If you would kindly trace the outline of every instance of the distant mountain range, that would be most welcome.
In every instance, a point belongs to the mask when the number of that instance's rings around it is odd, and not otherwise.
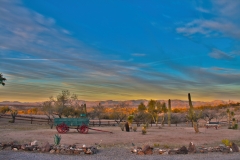
[[[80,105],[81,104],[86,104],[88,108],[89,107],[97,106],[100,103],[102,105],[106,107],[113,107],[117,105],[124,104],[125,106],[132,107],[137,107],[141,102],[147,105],[149,100],[141,99],[140,100],[136,100],[118,101],[109,100],[105,101],[89,101],[79,100]],[[27,102],[9,101],[2,101],[4,102],[0,102],[0,106],[8,106],[29,108],[30,107],[38,107],[43,102]],[[236,103],[237,102],[231,101],[216,100],[209,102],[197,101],[193,101],[194,108],[195,107],[209,105],[214,106],[222,104]],[[172,108],[178,108],[189,107],[188,101],[182,100],[171,100],[171,104]],[[164,102],[168,105],[168,101],[166,100],[159,100],[157,101]]]

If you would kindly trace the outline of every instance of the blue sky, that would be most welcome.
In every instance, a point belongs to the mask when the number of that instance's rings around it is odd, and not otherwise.
[[[191,92],[193,100],[211,101],[216,99],[229,100],[240,100],[240,6],[240,1],[236,0],[191,0],[181,0],[171,1],[167,0],[145,1],[129,1],[125,0],[103,1],[92,0],[88,1],[75,0],[71,1],[63,0],[59,1],[53,0],[44,1],[38,0],[27,0],[17,1],[0,0],[0,72],[7,78],[6,86],[0,88],[0,101],[42,101],[67,89],[76,94],[83,100],[119,100],[142,99],[187,99],[187,93]]]

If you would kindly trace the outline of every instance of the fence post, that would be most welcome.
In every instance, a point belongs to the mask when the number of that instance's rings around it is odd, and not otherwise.
[[[110,122],[108,120],[108,126],[110,126]]]
[[[32,125],[33,118],[32,116],[31,119],[31,123]]]
[[[93,122],[93,127],[94,125],[94,120]]]

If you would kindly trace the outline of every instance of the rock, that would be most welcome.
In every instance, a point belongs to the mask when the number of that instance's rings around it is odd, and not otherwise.
[[[188,152],[191,153],[196,153],[197,150],[195,144],[192,143],[194,142],[190,142],[188,149]]]
[[[55,153],[59,154],[60,153],[60,149],[57,149]]]
[[[22,144],[24,145],[21,145],[21,149],[24,150],[25,150],[26,146],[26,144]]]
[[[70,147],[75,148],[76,148],[76,145],[74,144]]]
[[[81,152],[81,150],[75,150],[74,149],[73,154],[80,154]]]
[[[35,147],[31,146],[26,146],[25,151],[33,151],[33,148]]]
[[[137,155],[145,155],[145,153],[141,150],[137,152]]]
[[[86,149],[85,154],[93,154],[91,150],[92,149],[87,148],[89,149]]]
[[[144,154],[148,154],[148,155],[153,153],[152,149],[153,150],[153,148],[152,148],[148,145],[145,145],[142,150],[144,153]]]
[[[181,147],[181,148],[177,150],[177,154],[188,154],[188,151],[186,147],[184,146]]]
[[[65,149],[61,149],[60,152],[60,154],[66,154],[66,150]]]
[[[225,146],[222,150],[222,153],[230,153],[230,148],[226,147]]]
[[[166,150],[159,149],[159,154],[163,154],[167,151]]]
[[[239,147],[234,143],[232,143],[232,147],[230,148],[232,148],[232,152],[239,152]]]
[[[42,147],[41,150],[43,152],[49,152],[51,147],[49,143],[50,142],[45,142]]]
[[[16,148],[19,150],[20,148],[21,150],[21,145],[16,144],[12,144],[14,145],[11,145],[11,149]]]
[[[66,154],[73,154],[73,150],[67,149],[66,152]]]
[[[137,153],[137,148],[136,150],[135,148],[131,150],[131,153]]]
[[[38,145],[38,141],[36,140],[32,142],[29,144],[32,146],[37,146]]]
[[[170,155],[177,154],[177,150],[171,149],[168,151],[169,156]]]
[[[11,150],[18,151],[18,148],[14,148]]]
[[[55,154],[55,150],[53,148],[52,151],[51,149],[49,153],[53,154],[54,152]]]
[[[90,146],[90,149],[92,153],[92,154],[96,154],[98,151],[96,147],[92,146],[91,148]]]

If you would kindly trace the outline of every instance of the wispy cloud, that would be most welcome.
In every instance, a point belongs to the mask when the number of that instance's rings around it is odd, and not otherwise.
[[[146,54],[142,53],[133,53],[132,56],[141,57],[146,56]]]
[[[183,34],[187,36],[190,36],[198,33],[207,36],[211,36],[215,37],[216,35],[219,36],[219,35],[230,36],[234,38],[240,39],[240,25],[239,20],[237,15],[239,15],[240,13],[239,6],[240,8],[240,1],[239,1],[218,0],[220,1],[212,1],[213,6],[210,10],[206,10],[200,7],[197,7],[196,10],[203,12],[208,13],[212,16],[211,20],[202,18],[202,17],[198,19],[195,19],[176,29],[177,32]]]
[[[215,49],[212,49],[214,50],[210,53],[209,54],[210,57],[217,59],[222,59],[231,60],[233,57],[232,56],[225,53],[219,50]]]
[[[196,10],[197,10],[204,13],[209,13],[210,11],[201,7],[197,7]]]

